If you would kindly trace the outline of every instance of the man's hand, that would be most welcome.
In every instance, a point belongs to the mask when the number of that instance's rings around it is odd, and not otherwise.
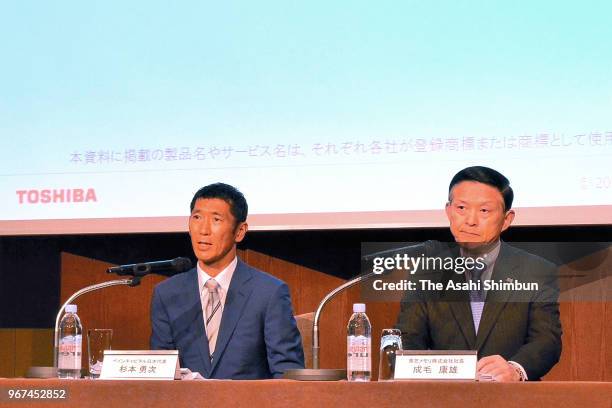
[[[492,376],[496,382],[509,382],[520,381],[520,376],[514,367],[506,360],[499,355],[494,355],[485,357],[479,360],[477,364],[477,370],[478,374],[484,374]]]

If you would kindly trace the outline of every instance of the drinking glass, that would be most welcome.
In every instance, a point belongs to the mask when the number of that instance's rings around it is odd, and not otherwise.
[[[101,371],[104,353],[104,350],[110,350],[113,331],[112,329],[89,329],[87,340],[88,352],[89,372],[91,378],[98,378]]]
[[[378,381],[386,381],[394,379],[395,364],[396,352],[402,349],[401,332],[399,329],[382,329],[379,365]]]

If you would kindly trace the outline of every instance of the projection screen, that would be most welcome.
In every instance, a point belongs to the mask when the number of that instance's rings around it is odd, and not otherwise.
[[[191,196],[202,186],[219,180],[239,187],[250,204],[250,229],[433,227],[447,225],[443,212],[450,178],[461,168],[472,165],[491,166],[508,176],[515,191],[518,225],[608,224],[612,222],[612,102],[611,3],[598,1],[563,3],[550,1],[486,2],[474,1],[286,2],[131,1],[41,2],[27,0],[2,4],[0,14],[3,63],[0,67],[0,147],[4,158],[0,162],[0,235],[117,232],[186,231]]]

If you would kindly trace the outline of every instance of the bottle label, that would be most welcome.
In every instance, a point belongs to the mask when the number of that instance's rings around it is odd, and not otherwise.
[[[347,369],[349,372],[358,371],[362,371],[371,372],[371,339],[364,336],[347,336]]]
[[[81,370],[82,341],[82,335],[77,335],[75,336],[66,336],[60,339],[58,354],[58,369],[67,369],[71,370],[76,369]]]

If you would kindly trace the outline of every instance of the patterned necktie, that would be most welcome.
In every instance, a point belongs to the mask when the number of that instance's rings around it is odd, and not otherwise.
[[[479,324],[481,319],[484,306],[485,297],[483,287],[483,283],[480,278],[486,269],[486,266],[482,268],[475,267],[470,270],[470,281],[479,284],[480,290],[470,290],[470,303],[474,325],[475,330],[476,334],[478,332]]]
[[[209,344],[209,349],[211,360],[215,348],[221,317],[221,304],[219,294],[219,285],[214,279],[210,279],[204,284],[208,290],[208,297],[206,307],[206,331]]]

